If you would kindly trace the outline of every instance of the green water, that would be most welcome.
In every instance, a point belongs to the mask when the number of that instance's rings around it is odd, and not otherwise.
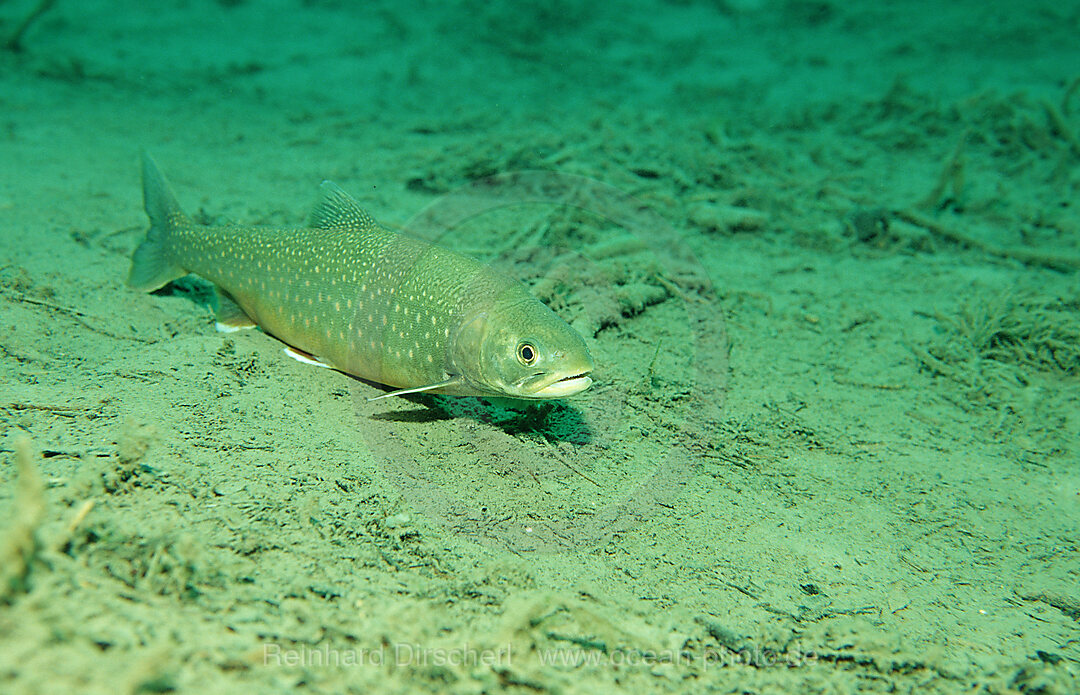
[[[1068,3],[711,1],[364,4],[329,0],[94,2],[7,0],[0,9],[0,258],[0,692],[779,693],[818,692],[1077,692],[1080,542],[1080,213],[1080,14]],[[583,336],[597,365],[591,389],[550,404],[419,395],[368,402],[379,388],[284,356],[280,342],[262,332],[216,333],[209,284],[190,276],[148,296],[125,287],[131,253],[146,231],[139,179],[140,152],[153,152],[191,216],[205,224],[300,225],[330,178],[385,224],[483,260],[524,283]]]

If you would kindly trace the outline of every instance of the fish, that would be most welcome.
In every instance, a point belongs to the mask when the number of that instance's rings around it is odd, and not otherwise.
[[[287,354],[306,363],[334,369],[393,390],[368,400],[422,392],[455,396],[504,397],[519,399],[557,399],[577,394],[591,386],[594,363],[583,337],[521,283],[483,263],[436,244],[380,225],[347,193],[331,181],[321,183],[321,200],[301,227],[198,224],[183,211],[165,177],[151,157],[144,153],[142,163],[144,206],[151,225],[133,254],[127,284],[136,291],[151,292],[192,273],[214,284],[216,327],[225,332],[257,327],[285,344]]]

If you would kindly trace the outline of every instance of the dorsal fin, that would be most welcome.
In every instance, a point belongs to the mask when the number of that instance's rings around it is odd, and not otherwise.
[[[353,198],[333,182],[328,180],[321,184],[322,199],[308,217],[305,226],[310,228],[346,230],[361,230],[378,228],[378,224],[360,206]]]

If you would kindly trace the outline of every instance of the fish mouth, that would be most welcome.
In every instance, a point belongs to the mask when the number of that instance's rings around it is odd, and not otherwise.
[[[529,398],[542,399],[561,398],[578,393],[588,388],[593,383],[589,371],[584,371],[565,376],[541,374],[524,380],[527,384],[522,384],[528,392],[524,397]],[[529,388],[539,384],[539,388]]]

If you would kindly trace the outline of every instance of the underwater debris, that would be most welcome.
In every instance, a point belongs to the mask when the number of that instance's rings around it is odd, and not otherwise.
[[[940,209],[952,205],[961,205],[965,188],[965,173],[966,165],[965,148],[969,133],[965,132],[950,157],[944,164],[936,184],[927,196],[917,204],[919,208],[928,209]]]
[[[109,557],[106,565],[108,572],[134,589],[144,590],[163,596],[172,596],[186,600],[193,600],[202,595],[206,588],[221,588],[225,581],[225,573],[214,566],[212,559],[194,536],[187,533],[165,534],[154,536],[126,535],[120,532],[106,536],[106,545],[111,545],[113,553]]]
[[[1003,292],[991,297],[974,297],[952,314],[927,314],[940,325],[940,337],[925,347],[910,346],[922,368],[959,386],[963,399],[954,403],[966,410],[971,406],[985,406],[998,413],[991,431],[1001,434],[1019,428],[1041,442],[1045,452],[1066,451],[1073,447],[1074,417],[1070,401],[1075,400],[1080,378],[1080,297],[1047,299],[1024,293]]]
[[[918,360],[929,370],[964,385],[975,394],[990,398],[1001,390],[992,384],[1003,379],[1015,385],[1027,385],[1037,373],[1059,376],[1080,376],[1080,299],[1044,299],[1003,292],[989,299],[977,298],[965,304],[954,315],[930,314],[942,327],[942,339],[924,349],[913,347]]]
[[[152,469],[143,462],[150,449],[158,440],[158,434],[152,425],[128,419],[123,424],[117,436],[117,455],[115,461],[101,473],[104,490],[111,494],[127,490],[140,485],[139,476],[146,473],[153,473]]]
[[[1080,271],[1080,256],[1075,255],[1031,250],[1024,248],[1000,247],[962,233],[945,224],[909,210],[888,210],[881,208],[855,208],[842,221],[844,235],[867,248],[891,253],[901,250],[930,253],[938,247],[934,240],[963,248],[974,250],[992,257],[1010,260],[1032,267],[1041,267],[1062,272]]]
[[[1027,601],[1040,602],[1050,606],[1059,610],[1067,616],[1075,620],[1080,621],[1080,601],[1077,597],[1055,592],[1031,592],[1029,593],[1016,593],[1020,598]]]
[[[953,363],[990,361],[1023,369],[1069,376],[1080,376],[1080,299],[1043,299],[1004,292],[988,300],[975,300],[961,307],[955,316],[934,315],[950,337],[945,344],[930,347],[929,351],[937,357]]]
[[[1076,157],[1080,157],[1080,139],[1068,124],[1061,110],[1048,100],[1042,99],[1041,104],[1046,113],[1051,131],[1063,140],[1069,147],[1072,152]]]
[[[11,525],[0,539],[0,604],[10,603],[18,594],[25,593],[29,588],[29,579],[32,567],[44,546],[40,537],[40,528],[44,520],[46,505],[44,492],[45,486],[38,472],[32,445],[28,437],[23,435],[16,438],[14,445],[14,462],[17,469],[17,486]]]
[[[16,28],[3,44],[4,49],[13,52],[21,52],[24,48],[23,43],[23,39],[28,30],[45,14],[55,5],[56,0],[40,0],[36,7],[18,24]]]
[[[846,216],[843,221],[845,233],[860,243],[868,245],[874,248],[884,250],[898,246],[903,240],[900,235],[890,228],[889,212],[882,208],[857,208]]]
[[[1029,266],[1039,266],[1064,272],[1080,270],[1080,257],[1071,255],[1038,252],[1025,249],[998,247],[960,233],[946,226],[910,211],[897,210],[891,213],[892,217],[930,232],[933,236],[954,244],[980,251],[991,256],[1014,260]]]
[[[689,209],[688,214],[689,221],[706,232],[732,233],[741,232],[759,232],[765,230],[769,223],[769,214],[752,208],[712,202],[703,202]]]

